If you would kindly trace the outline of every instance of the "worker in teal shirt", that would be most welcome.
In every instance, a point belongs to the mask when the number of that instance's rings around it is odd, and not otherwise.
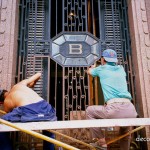
[[[137,117],[137,113],[135,109],[135,108],[131,102],[132,97],[127,88],[126,75],[123,66],[119,65],[117,65],[118,60],[117,58],[117,54],[114,50],[110,49],[107,49],[103,51],[101,59],[101,65],[97,67],[96,68],[94,64],[89,68],[87,72],[88,74],[93,76],[94,77],[99,77],[104,97],[105,102],[104,106],[100,105],[96,105],[90,106],[86,109],[86,118],[89,119],[101,119],[122,118],[135,118]],[[105,150],[107,150],[107,145],[105,140],[105,136],[102,133],[100,128],[91,128],[92,137],[98,140],[94,143],[91,143],[94,147]],[[120,140],[120,149],[123,150],[129,150],[130,146],[130,138],[129,136]],[[120,128],[120,134],[126,133],[128,131],[129,127],[125,127],[127,128]]]
[[[104,96],[104,98],[105,102],[106,102],[111,99],[116,98],[127,98],[131,100],[132,99],[131,95],[128,91],[127,89],[126,74],[123,67],[120,65],[116,65],[116,63],[110,62],[106,62],[106,64],[105,65],[101,65],[98,67],[91,69],[91,75],[94,77],[98,76],[101,83]]]

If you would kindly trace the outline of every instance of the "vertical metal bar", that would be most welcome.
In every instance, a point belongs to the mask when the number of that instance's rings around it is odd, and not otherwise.
[[[127,49],[130,54],[131,54],[129,40],[130,42],[130,37],[129,39],[130,36],[129,35],[128,22],[127,12],[126,7],[127,9],[127,5],[125,1],[126,0],[123,0],[125,10],[124,8],[125,23],[126,27],[125,26],[126,32],[126,37],[128,37],[127,43],[126,47],[127,45]]]
[[[31,1],[30,1],[29,5],[29,9],[32,11],[29,11],[29,17],[30,21],[29,19],[31,25],[29,25],[29,31],[27,32],[30,32],[30,37],[28,39],[28,44],[30,42],[31,46],[30,45],[31,49],[29,49],[29,45],[28,45],[28,49],[26,55],[26,62],[27,60],[30,64],[30,66],[31,66],[32,62],[33,64],[32,60],[33,61],[30,56],[30,59],[28,55],[29,54],[30,55],[31,54],[31,50],[34,43],[33,40],[34,42],[34,36],[33,38],[34,32],[33,28],[34,26],[34,20],[35,22],[33,14],[34,10],[34,4],[33,0]],[[30,74],[32,71],[32,67],[29,67],[28,66],[29,69],[26,68],[27,72],[28,71],[28,75],[26,76],[30,76],[29,72]],[[31,18],[30,20],[30,16],[31,14]],[[30,8],[31,6],[31,10]],[[32,30],[31,28],[32,26]]]
[[[75,77],[76,81],[75,79],[76,83],[75,81],[76,85],[75,84],[76,88],[76,96],[75,99],[77,104],[78,96],[77,83],[77,74],[76,76],[77,72],[77,68],[75,66]]]
[[[120,37],[120,43],[121,45],[119,50],[118,48],[118,64],[121,65],[123,61],[123,57],[122,59],[123,53],[122,41],[121,36],[122,38],[122,34],[121,30],[122,32],[121,27],[121,23],[123,20],[121,18],[120,9],[121,11],[121,7],[120,4],[121,6],[120,2],[116,3],[118,4],[117,9],[118,7],[118,17],[119,25],[118,34]],[[120,31],[120,32],[119,33],[119,31]]]
[[[79,0],[78,1],[78,15],[77,13],[78,17],[78,23],[79,21],[78,26],[78,31],[80,31],[81,21],[81,17],[79,12],[80,10]]]
[[[88,94],[87,92],[88,98],[87,97],[88,100],[86,104],[87,107],[90,103],[90,99],[91,95],[89,88],[89,76],[87,75],[87,71],[88,67],[84,67],[87,68],[83,71],[86,73],[86,78],[87,82],[86,80],[87,84],[87,90]],[[86,110],[86,107],[85,108]]]
[[[114,48],[116,51],[116,43],[115,30],[115,25],[114,18],[115,20],[114,15],[114,4],[113,0],[111,0],[112,12],[112,16],[113,20],[112,18],[113,26],[113,33],[114,37],[113,42],[114,40]]]
[[[82,27],[81,31],[83,31],[83,16],[82,7],[82,3],[81,1],[81,6],[79,6],[81,9],[81,14],[80,14],[82,19],[80,20],[82,20],[81,23],[82,23]]]
[[[56,104],[57,96],[57,86],[58,84],[57,83],[57,78],[58,80],[57,76],[58,77],[57,71],[58,72],[57,68],[58,70],[57,65],[57,63],[55,63],[55,99],[54,97],[55,101],[55,108],[57,105],[56,106],[57,102]]]
[[[71,83],[71,88],[72,98],[71,105],[72,106],[71,109],[72,113],[74,109],[74,102],[73,95],[74,97],[73,93],[74,95],[73,90],[73,79],[72,81],[73,77],[72,79],[73,75],[74,72],[73,67],[70,69],[72,69],[72,73],[70,83],[71,81],[70,85]],[[70,116],[70,113],[69,111],[69,115]],[[69,119],[71,118],[69,117]],[[76,107],[76,106],[75,105],[75,107]]]
[[[62,76],[63,77],[63,84],[62,84],[62,100],[63,100],[63,102],[62,102],[62,107],[64,108],[62,109],[62,114],[64,115],[62,116],[63,120],[65,120],[65,104],[64,104],[66,101],[64,101],[65,97],[64,93],[65,93],[65,88],[64,88],[65,87],[64,85],[65,85],[64,78],[65,77],[65,67],[63,67]],[[64,87],[63,86],[64,86]]]
[[[49,6],[48,12],[49,10],[48,15],[49,13],[48,20],[48,26],[49,24],[47,31],[48,29],[48,40],[50,40],[51,36],[51,24],[52,20],[51,19],[51,0],[48,1],[49,3],[48,2]]]
[[[27,47],[26,47],[28,43],[28,41],[25,36],[25,34],[29,33],[27,32],[26,31],[27,27],[26,23],[29,18],[27,20],[26,16],[28,15],[27,6],[27,2],[26,0],[26,4],[24,8],[25,8],[25,16],[24,21],[25,19],[24,28],[24,36],[23,41],[24,41],[23,45],[24,49],[24,53],[25,56],[24,57],[28,56],[27,55],[27,53],[25,53],[27,51]],[[24,61],[25,65],[25,70],[28,70],[27,69],[27,65],[26,64],[27,64],[26,62],[25,64],[26,60],[25,58],[25,63]],[[25,71],[25,77],[23,78],[27,78],[26,77],[27,72]]]
[[[81,107],[82,95],[82,91],[81,87],[82,89],[81,84],[81,66],[79,69],[80,77],[79,75],[79,80],[80,92],[80,101],[79,101],[81,108],[82,106]]]
[[[23,54],[22,65],[23,63],[22,70],[22,77],[21,81],[24,77],[25,67],[26,63],[24,59],[25,59],[25,55],[24,57],[25,53],[24,44],[25,41],[22,40],[24,40],[24,35],[25,33],[24,28],[25,22],[24,24],[24,19],[25,19],[23,15],[23,21],[22,28],[22,30],[23,32],[21,40],[24,41],[22,43],[22,49],[21,50],[24,55]],[[23,9],[22,7],[23,11],[23,14],[25,13],[25,8],[24,10],[25,5],[23,1]]]
[[[102,22],[101,18],[101,14],[100,7],[101,9],[100,2],[99,0],[98,3],[98,14],[99,18],[98,16],[99,24],[99,37],[102,41],[102,33],[101,30],[102,32],[101,24],[101,20]]]
[[[117,43],[118,39],[117,38],[117,21],[116,23],[117,19],[117,14],[116,10],[117,12],[116,7],[116,0],[114,0],[113,6],[114,18],[114,25],[115,33],[114,31],[115,35],[114,33],[115,41],[115,50],[117,53],[117,47],[118,49]]]
[[[22,71],[22,78],[23,80],[26,76],[26,54],[25,41],[26,43],[25,37],[26,31],[25,33],[26,21],[26,16],[24,17],[22,18],[24,19],[22,29],[23,27],[23,36],[22,34],[23,38],[22,36],[23,43],[22,41],[22,47],[23,59],[21,60],[23,60],[22,64],[23,62]],[[26,15],[26,6],[24,1],[23,5],[24,3],[23,8],[23,13]]]
[[[68,89],[67,91],[68,91],[67,95],[68,93],[67,98],[68,98],[66,104],[66,114],[69,114],[69,106],[70,92],[70,88],[69,90],[70,86],[70,82],[69,84],[70,80],[69,77],[70,79],[69,72],[70,74],[70,69],[71,68],[67,67],[67,71],[68,75],[67,73],[68,79],[68,87],[67,85]],[[67,117],[67,119],[68,119],[68,118]]]
[[[95,23],[94,14],[93,10],[94,12],[93,8],[94,10],[93,4],[93,0],[91,0],[91,6],[92,10],[91,8],[92,12],[92,29],[93,27],[92,32],[94,36],[95,34]]]
[[[57,14],[58,16],[57,11],[58,11],[57,8],[57,0],[56,1],[56,36],[58,31],[57,28],[58,23],[57,20]]]
[[[104,10],[104,18],[105,18],[104,22],[108,22],[107,9],[107,4],[106,0],[105,0],[104,7],[105,7]],[[108,32],[106,28],[105,30],[105,41],[106,41],[108,37]],[[105,24],[104,25],[105,27]]]
[[[35,4],[35,12],[34,16],[35,14],[34,27],[34,53],[35,55],[36,45],[36,34],[37,20],[37,0],[34,0]]]
[[[69,6],[68,1],[68,0],[67,1],[67,5],[66,3],[67,7],[66,6],[67,10],[67,16],[65,17],[67,17],[66,21],[68,22],[66,22],[68,29],[67,27],[67,31],[69,31],[69,23],[68,18],[69,20],[68,15],[69,15],[68,8],[68,4]]]
[[[50,85],[51,81],[50,72],[51,68],[50,61],[50,57],[48,55],[48,76],[47,80],[48,84],[47,89],[47,99],[50,103],[50,93],[51,95],[50,90]],[[56,104],[55,107],[56,109]]]
[[[72,25],[73,15],[71,20],[70,18],[70,31],[72,31]],[[71,5],[70,10],[69,14],[70,13],[72,13],[72,6],[73,8],[72,3],[74,2],[71,1],[70,7]]]
[[[123,23],[121,24],[122,30],[120,30],[121,32],[122,42],[121,40],[122,52],[122,57],[123,55],[122,60],[122,64],[124,67],[125,69],[125,60],[124,56],[125,54],[124,43],[124,39],[123,39],[125,34],[124,33],[124,26],[123,13],[123,8],[122,10],[123,7],[121,2],[120,5],[120,13],[121,11],[120,15],[121,21],[119,21]]]
[[[75,0],[74,1],[74,5],[73,3],[74,7],[74,14],[73,21],[74,19],[73,23],[73,27],[74,27],[73,31],[76,31],[76,13],[75,4]]]
[[[87,14],[87,0],[85,0],[85,19],[86,17],[85,21],[86,19],[85,23],[86,21],[85,25],[85,29],[86,33],[88,30],[87,17],[88,19]]]
[[[23,8],[23,4],[19,4],[21,5],[19,6],[20,8],[21,13],[21,17],[20,21],[21,19],[20,23],[21,29],[20,30],[19,43],[20,41],[19,48],[19,60],[18,73],[18,81],[17,82],[21,81],[20,80],[20,74],[22,74],[22,70],[21,72],[22,66],[21,65],[22,57],[21,52],[22,54],[22,41],[23,43],[22,38],[23,34],[22,36],[23,32],[22,34],[23,30],[22,29],[24,17],[23,18],[24,11],[25,10],[21,8]]]
[[[64,0],[62,0],[62,31],[65,31],[64,27],[65,29],[65,12],[64,14],[65,11]]]
[[[68,97],[67,110],[68,119],[69,119],[70,107],[70,98],[72,98],[71,94],[70,93],[70,79],[71,69],[72,68],[68,67]]]
[[[90,14],[91,9],[90,0],[88,0],[88,4],[87,2],[88,8],[88,13],[87,11],[88,15],[87,13],[88,18],[87,16],[88,24],[87,22],[88,27],[87,31],[91,32],[90,31],[91,27],[91,15],[90,17],[91,13]]]
[[[92,5],[91,3],[92,11],[92,22],[93,26],[92,24],[93,28],[93,32],[92,30],[94,36],[96,36],[96,25],[95,20],[94,7],[93,0],[91,0]],[[98,87],[98,79],[96,78],[94,78],[95,88],[95,101],[97,105],[98,103],[98,89],[97,91]]]
[[[42,24],[42,33],[43,31],[42,36],[42,40],[44,40],[44,30],[45,26],[44,25],[44,21]],[[42,15],[43,15],[42,17],[44,17],[44,7],[44,1],[42,1],[42,10],[40,11],[43,11]]]

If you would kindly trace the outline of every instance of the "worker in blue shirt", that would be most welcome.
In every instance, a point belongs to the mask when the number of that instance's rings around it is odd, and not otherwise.
[[[131,102],[132,97],[127,88],[126,75],[123,66],[119,65],[117,65],[118,60],[117,58],[117,54],[114,50],[110,49],[107,49],[102,52],[101,63],[101,65],[97,67],[94,66],[96,65],[92,65],[87,71],[88,74],[93,76],[94,77],[99,77],[99,81],[100,81],[104,97],[105,104],[104,106],[100,105],[96,105],[90,106],[86,109],[86,118],[89,119],[101,119],[122,118],[135,118],[137,117],[137,113],[134,106]],[[100,128],[91,128],[92,137],[95,139],[99,139],[94,143],[91,143],[94,147],[105,150],[107,150],[107,146],[104,135],[102,133]],[[121,150],[129,150],[130,144],[130,136],[127,137],[120,140],[120,146]],[[126,133],[129,129],[129,127],[123,127],[125,128],[120,128],[120,134],[122,134]]]

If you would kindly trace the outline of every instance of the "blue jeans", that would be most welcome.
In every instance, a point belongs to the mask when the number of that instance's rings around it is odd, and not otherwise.
[[[10,138],[10,132],[0,132],[0,149],[3,150],[13,150],[13,146],[11,141]]]
[[[3,116],[2,115],[2,119],[12,122],[21,122],[46,121],[56,121],[57,119],[55,110],[47,101],[43,100],[39,101],[39,102],[23,106],[22,106],[15,108],[10,112]],[[9,132],[0,132],[0,150],[12,150],[12,144],[10,139]],[[48,141],[43,141],[43,150],[54,150],[54,144],[47,142]],[[54,134],[51,133],[47,131],[43,131],[43,134],[51,138],[54,138]]]
[[[54,144],[48,142],[44,140],[43,143],[43,150],[54,150]],[[55,135],[54,134],[49,132],[45,130],[43,132],[44,135],[54,139],[55,137]]]
[[[12,142],[10,138],[10,132],[0,132],[0,150],[13,150],[13,146]],[[46,142],[48,141],[43,141],[43,150],[54,150],[54,144],[52,143]],[[54,134],[53,134],[49,132],[44,130],[43,133],[44,135],[54,139],[55,138]]]

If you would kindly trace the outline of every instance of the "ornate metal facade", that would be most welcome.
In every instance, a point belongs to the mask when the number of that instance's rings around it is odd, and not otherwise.
[[[106,48],[112,48],[116,50],[119,57],[119,63],[123,64],[127,74],[128,86],[134,98],[134,89],[133,82],[130,43],[128,27],[126,0],[105,0],[101,1],[97,0],[54,0],[56,1],[48,0],[49,1],[41,0],[25,0],[20,2],[20,28],[19,39],[18,62],[18,81],[33,74],[34,72],[41,71],[43,76],[34,89],[48,101],[54,105],[57,111],[58,117],[61,120],[70,120],[70,112],[84,110],[89,105],[90,97],[90,93],[89,78],[86,73],[86,70],[89,64],[82,66],[82,61],[79,66],[77,65],[72,65],[74,60],[79,56],[74,57],[66,66],[61,66],[57,60],[53,59],[50,53],[53,49],[53,53],[56,53],[57,49],[55,46],[57,43],[53,46],[54,40],[59,34],[65,34],[65,32],[70,33],[75,36],[76,34],[83,33],[88,33],[100,41],[100,46],[98,46],[100,52]],[[58,40],[62,42],[61,39]]]
[[[72,34],[73,37],[80,33],[92,36],[99,44],[94,50],[100,50],[99,53],[107,48],[112,48],[117,52],[119,59],[119,63],[123,65],[127,73],[128,88],[132,95],[134,100],[134,84],[133,80],[131,56],[130,40],[128,28],[128,21],[126,0],[22,0],[20,3],[20,26],[19,37],[18,60],[17,80],[19,81],[24,78],[26,78],[39,71],[42,72],[42,77],[35,87],[34,90],[50,103],[56,108],[57,114],[59,120],[84,119],[85,117],[85,110],[90,103],[92,98],[94,104],[99,102],[97,101],[104,101],[97,95],[98,90],[94,92],[96,88],[98,88],[96,80],[94,80],[87,75],[86,71],[89,65],[97,60],[100,56],[100,55],[90,63],[84,64],[82,65],[83,61],[78,64],[71,62],[80,55],[74,55],[71,61],[65,66],[63,64],[64,54],[62,54],[63,57],[53,57],[53,54],[58,54],[61,48],[65,51],[62,47],[59,49],[59,44],[56,42],[57,38],[61,44],[63,39],[59,39],[56,37],[62,37],[58,35]],[[77,43],[81,42],[82,41],[76,40]],[[83,58],[87,57],[86,54]]]

